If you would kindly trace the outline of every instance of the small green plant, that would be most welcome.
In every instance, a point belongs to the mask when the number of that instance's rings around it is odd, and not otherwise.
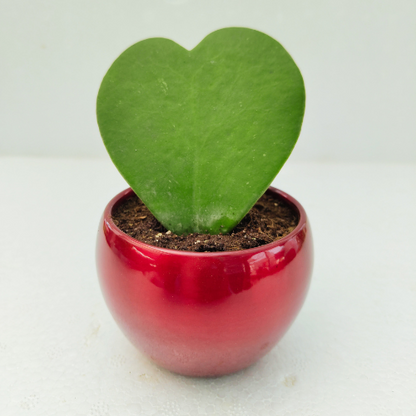
[[[158,220],[168,229],[177,234],[202,232],[214,234],[230,232],[266,190],[289,156],[299,136],[305,108],[305,91],[301,73],[288,53],[278,42],[261,32],[244,28],[227,28],[213,32],[190,52],[169,39],[153,38],[136,43],[120,55],[104,77],[97,97],[97,119],[104,143],[114,163],[127,182]]]

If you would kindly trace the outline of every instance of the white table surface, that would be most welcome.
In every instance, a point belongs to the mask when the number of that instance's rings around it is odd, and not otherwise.
[[[182,377],[158,368],[149,362],[126,340],[112,319],[101,296],[95,270],[94,247],[99,218],[107,202],[127,186],[109,160],[85,159],[0,158],[0,415],[87,415],[96,416],[167,415],[171,416],[226,415],[244,416],[327,415],[416,415],[416,165],[293,164],[289,161],[273,184],[291,194],[303,204],[309,216],[315,241],[315,265],[311,288],[301,313],[277,347],[257,364],[236,374],[216,379],[198,379]]]

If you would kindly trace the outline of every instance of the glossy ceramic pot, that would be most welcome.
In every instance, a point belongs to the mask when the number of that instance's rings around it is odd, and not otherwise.
[[[304,301],[309,285],[312,268],[312,237],[305,211],[295,199],[281,191],[271,188],[267,192],[277,199],[283,199],[297,210],[299,215],[299,224],[289,235],[280,240],[257,248],[232,252],[198,253],[158,248],[138,241],[123,233],[112,221],[111,214],[113,207],[133,192],[129,189],[120,193],[107,205],[100,224],[97,245],[97,268],[102,291],[112,315],[128,339],[143,353],[160,366],[177,373],[193,376],[216,376],[235,372],[252,364],[268,352],[284,334],[298,313]]]

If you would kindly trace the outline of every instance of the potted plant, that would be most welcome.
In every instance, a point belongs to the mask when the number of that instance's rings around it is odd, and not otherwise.
[[[112,160],[131,188],[117,195],[106,207],[100,225],[97,244],[97,269],[104,297],[116,321],[131,342],[156,363],[172,371],[191,376],[215,376],[233,372],[250,365],[270,350],[282,336],[297,314],[306,296],[312,269],[312,238],[305,211],[294,198],[269,186],[289,156],[299,136],[304,112],[305,94],[302,76],[292,58],[277,41],[258,31],[242,28],[225,28],[212,33],[190,52],[168,39],[154,38],[138,42],[120,55],[104,77],[97,99],[97,117],[101,135]],[[236,250],[210,244],[211,239],[232,238],[240,222],[265,192],[275,206],[283,205],[293,211],[296,221],[288,235],[259,246],[255,236],[247,240],[258,245]],[[149,210],[145,215],[135,215],[140,220],[154,216],[159,222],[157,233],[141,242],[122,231],[113,216],[136,194]],[[163,240],[183,241],[187,239],[192,251],[163,247]],[[125,223],[132,228],[133,220],[126,219]]]

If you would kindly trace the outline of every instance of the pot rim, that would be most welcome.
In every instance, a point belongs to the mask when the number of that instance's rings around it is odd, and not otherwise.
[[[111,213],[115,205],[125,198],[134,193],[132,189],[128,188],[116,195],[107,205],[104,211],[103,216],[104,223],[109,230],[119,238],[138,248],[143,248],[159,251],[171,255],[190,257],[201,257],[232,256],[248,254],[252,254],[266,250],[276,246],[284,245],[288,241],[295,237],[301,231],[306,227],[307,221],[306,213],[302,205],[294,198],[285,192],[271,186],[265,192],[276,194],[290,204],[298,211],[299,217],[299,221],[295,229],[286,236],[273,242],[249,249],[232,251],[204,252],[196,252],[163,248],[151,245],[138,240],[124,233],[112,220]]]

